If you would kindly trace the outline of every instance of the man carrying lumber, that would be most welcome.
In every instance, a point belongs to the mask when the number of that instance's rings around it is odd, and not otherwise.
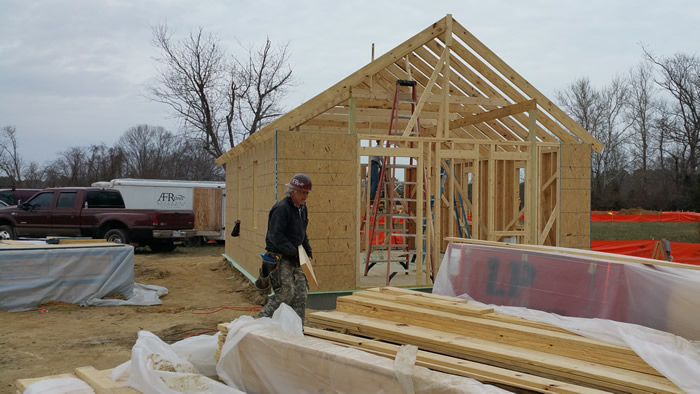
[[[312,258],[312,252],[306,232],[308,221],[307,211],[305,203],[308,195],[312,190],[312,182],[306,174],[296,174],[286,185],[285,197],[274,205],[269,213],[266,240],[266,253],[262,255],[263,263],[256,285],[259,289],[269,291],[270,284],[274,291],[274,295],[268,295],[267,301],[257,317],[271,317],[274,312],[283,302],[292,307],[304,322],[308,287],[307,279],[300,265],[298,246],[302,245],[308,257]]]

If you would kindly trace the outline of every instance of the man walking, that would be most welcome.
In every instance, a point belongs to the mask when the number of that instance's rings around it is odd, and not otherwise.
[[[307,211],[305,203],[308,196],[312,189],[312,182],[306,174],[296,174],[286,185],[285,197],[274,205],[269,213],[266,240],[266,252],[263,258],[263,269],[261,269],[261,278],[269,275],[269,279],[275,294],[267,297],[267,301],[257,317],[270,317],[279,306],[283,302],[292,307],[304,323],[308,288],[307,279],[301,267],[298,252],[298,246],[302,245],[308,256],[312,259],[312,252],[306,232],[308,221]]]

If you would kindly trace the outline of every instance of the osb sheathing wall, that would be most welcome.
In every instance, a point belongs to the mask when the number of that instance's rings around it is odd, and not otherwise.
[[[226,215],[227,231],[225,247],[226,254],[253,276],[257,276],[260,265],[260,258],[259,253],[264,252],[264,242],[267,225],[267,212],[275,202],[276,169],[275,152],[275,140],[271,139],[254,146],[231,160],[226,165],[226,186],[227,190],[226,207]],[[232,237],[229,229],[233,229],[236,220],[240,220],[240,236]]]
[[[240,190],[227,197],[227,223],[234,223],[237,219],[241,220],[240,237],[227,236],[226,254],[253,276],[257,275],[260,264],[260,253],[264,252],[268,213],[275,201],[284,198],[285,184],[297,173],[305,173],[312,179],[313,189],[307,201],[309,216],[308,234],[313,252],[313,266],[321,290],[355,289],[355,250],[357,217],[355,213],[357,186],[354,182],[357,156],[355,135],[340,135],[336,133],[280,131],[275,138],[255,146],[227,163],[227,190]]]
[[[573,248],[590,249],[590,226],[591,176],[591,144],[562,144],[560,165],[561,171],[560,179],[561,185],[561,204],[560,215],[561,225],[559,246]]]

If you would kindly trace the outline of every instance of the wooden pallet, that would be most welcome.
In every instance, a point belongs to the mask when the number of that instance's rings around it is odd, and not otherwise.
[[[496,313],[487,308],[470,305],[463,300],[394,288],[380,288],[356,293],[351,296],[338,298],[336,311],[311,313],[308,318],[309,325],[319,328],[329,329],[356,336],[354,340],[344,337],[325,338],[347,345],[364,348],[372,343],[370,350],[391,357],[392,350],[386,344],[413,344],[424,352],[422,362],[436,364],[459,371],[467,364],[474,378],[485,382],[494,381],[514,387],[544,392],[583,392],[589,388],[617,392],[677,393],[682,391],[636,355],[631,349],[583,337],[546,324],[529,322],[525,320]],[[488,367],[501,368],[492,373],[483,372]],[[306,330],[307,334],[321,336],[318,331]],[[439,363],[432,361],[433,356],[441,359]],[[565,382],[573,387],[559,386]]]

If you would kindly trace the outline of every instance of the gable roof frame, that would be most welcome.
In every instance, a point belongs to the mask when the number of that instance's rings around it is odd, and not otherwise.
[[[217,164],[222,165],[229,159],[274,136],[275,130],[292,130],[349,99],[353,89],[372,87],[375,83],[387,91],[392,83],[387,78],[412,76],[411,71],[418,71],[415,77],[423,91],[421,95],[422,107],[428,101],[440,103],[442,123],[438,122],[435,132],[448,138],[454,130],[468,134],[479,133],[485,137],[507,141],[522,141],[528,139],[528,109],[535,105],[544,116],[537,116],[536,133],[538,139],[544,142],[553,142],[555,138],[565,142],[579,142],[591,144],[594,151],[600,153],[603,145],[550,100],[535,88],[448,14],[443,18],[311,99],[257,131],[217,159]],[[457,98],[472,99],[480,111],[474,112],[448,94],[443,94],[443,89],[461,93]],[[450,111],[452,104],[464,107],[465,111]],[[435,86],[445,84],[445,78],[449,82],[448,86]],[[411,120],[419,115],[419,109]]]

